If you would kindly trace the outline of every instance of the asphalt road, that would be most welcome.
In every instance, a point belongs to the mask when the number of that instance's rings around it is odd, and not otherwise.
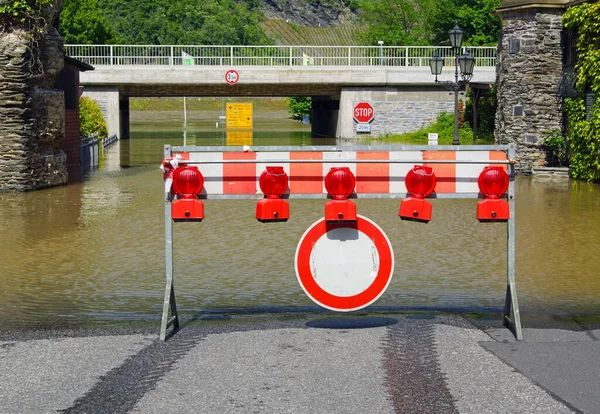
[[[9,413],[403,413],[600,413],[600,330],[581,331],[524,328],[524,341],[518,343],[505,328],[483,329],[461,316],[395,314],[334,317],[306,314],[233,317],[228,319],[187,323],[166,342],[161,342],[154,331],[114,335],[109,332],[13,334],[0,336],[0,413]]]

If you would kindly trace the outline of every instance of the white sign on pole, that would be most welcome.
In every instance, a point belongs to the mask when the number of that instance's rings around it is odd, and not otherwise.
[[[438,145],[438,133],[429,133],[428,136],[428,145]]]

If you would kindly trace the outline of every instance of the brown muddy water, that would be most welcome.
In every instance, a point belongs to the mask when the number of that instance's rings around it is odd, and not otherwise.
[[[0,284],[0,329],[74,328],[126,321],[156,321],[160,319],[164,290],[164,230],[161,174],[158,169],[165,144],[183,144],[181,113],[132,113],[131,139],[120,141],[106,151],[100,168],[89,173],[81,183],[25,194],[0,194]],[[316,307],[299,286],[294,271],[294,253],[300,237],[312,223],[323,216],[324,200],[291,200],[291,219],[286,223],[262,224],[254,219],[254,200],[205,200],[205,220],[200,223],[175,223],[175,284],[178,306],[183,318],[196,317],[202,312],[311,309]],[[374,307],[430,309],[500,310],[503,305],[506,279],[506,227],[503,223],[481,224],[475,219],[476,200],[434,200],[433,220],[428,224],[401,221],[398,216],[399,200],[357,200],[358,212],[374,220],[386,232],[394,248],[396,265],[392,283]],[[516,276],[518,296],[522,312],[550,314],[600,314],[600,185],[572,181],[519,177],[516,183]],[[311,138],[309,126],[287,120],[284,113],[257,115],[252,138],[254,145],[283,145],[336,144],[331,139]],[[219,113],[191,114],[185,129],[187,145],[222,145],[227,142],[226,132],[215,127]]]

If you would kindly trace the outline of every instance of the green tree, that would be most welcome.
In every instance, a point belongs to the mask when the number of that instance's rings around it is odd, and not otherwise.
[[[263,17],[259,7],[261,3],[254,0],[247,2],[237,2],[233,0],[175,0],[167,2],[160,0],[147,0],[134,2],[127,0],[98,0],[110,23],[126,44],[162,44],[253,45],[272,44],[260,25]]]
[[[108,135],[107,126],[100,107],[98,105],[93,99],[86,97],[82,97],[80,100],[80,136],[86,136],[97,132],[100,139],[105,139]]]
[[[386,45],[449,45],[448,33],[457,23],[465,32],[464,44],[476,46],[483,45],[493,45],[497,43],[501,27],[500,19],[492,13],[500,6],[502,0],[356,0],[351,4],[358,7],[361,22],[368,27],[362,34],[361,41],[365,44],[375,44],[379,40],[383,40]]]
[[[97,0],[66,0],[60,18],[59,31],[66,44],[102,44],[119,43],[119,39],[115,30],[111,27],[99,5]]]
[[[355,3],[360,11],[360,21],[368,27],[361,35],[361,43],[371,45],[382,39],[386,45],[429,45],[428,14],[433,6],[434,0],[360,0]]]
[[[293,116],[289,117],[294,120],[302,121],[304,116],[306,115],[310,116],[312,108],[312,98],[309,96],[298,96],[294,97],[290,97],[288,103],[288,112]]]
[[[492,45],[497,44],[501,28],[500,18],[492,13],[501,6],[501,0],[437,0],[428,14],[432,43],[436,45],[449,45],[449,39],[447,33],[457,24],[465,31],[464,44],[473,46]]]

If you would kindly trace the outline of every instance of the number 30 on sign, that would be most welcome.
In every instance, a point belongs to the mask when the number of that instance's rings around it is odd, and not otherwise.
[[[235,70],[228,70],[225,75],[225,78],[226,82],[233,85],[239,81],[239,73]]]

